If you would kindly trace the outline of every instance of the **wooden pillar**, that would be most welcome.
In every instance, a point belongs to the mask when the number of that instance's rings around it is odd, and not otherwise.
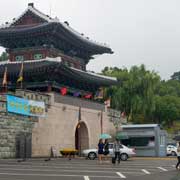
[[[4,92],[7,93],[8,89],[7,84],[4,88]]]
[[[79,110],[78,117],[78,121],[81,121],[81,107],[79,105]]]
[[[47,92],[51,92],[52,90],[52,86],[49,84],[48,83]]]

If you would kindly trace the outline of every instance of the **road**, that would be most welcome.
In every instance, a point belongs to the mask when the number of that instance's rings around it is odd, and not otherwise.
[[[44,159],[31,159],[24,162],[17,162],[17,160],[0,160],[0,180],[73,180],[111,180],[116,179],[139,180],[152,180],[152,178],[155,180],[180,180],[180,171],[175,170],[176,159],[166,158],[133,158],[126,161],[120,163],[120,165],[112,165],[111,162],[106,161],[99,165],[97,160],[75,159],[70,160],[63,158],[55,159],[49,161],[44,161]]]

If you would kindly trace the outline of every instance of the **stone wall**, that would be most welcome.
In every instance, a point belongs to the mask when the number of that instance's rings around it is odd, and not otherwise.
[[[97,110],[81,107],[81,116],[79,120],[79,107],[67,104],[62,103],[60,99],[57,103],[58,96],[56,93],[55,97],[53,92],[51,95],[51,105],[47,113],[45,118],[40,118],[38,122],[33,129],[32,134],[32,157],[45,156],[49,156],[51,152],[51,146],[59,152],[60,149],[67,148],[75,148],[75,137],[76,129],[79,123],[83,123],[87,130],[86,139],[81,138],[82,147],[82,151],[85,147],[85,143],[87,148],[96,148],[98,143],[99,137],[102,129],[106,133],[110,133],[111,135],[115,135],[115,129],[112,122],[109,121],[109,117],[107,116],[107,112],[103,111]],[[102,117],[100,116],[102,112]]]
[[[113,123],[109,119],[107,111],[103,108],[103,105],[99,105],[100,108],[97,107],[95,103],[88,102],[88,106],[84,105],[83,100],[79,100],[79,104],[70,104],[69,97],[60,97],[61,96],[54,93],[45,94],[28,91],[17,91],[15,95],[21,96],[28,99],[39,100],[44,101],[46,105],[46,117],[42,118],[36,118],[3,112],[1,111],[6,111],[5,99],[0,99],[0,158],[15,158],[17,154],[16,148],[17,138],[20,134],[32,134],[32,157],[45,157],[50,156],[52,147],[57,150],[58,155],[59,150],[65,148],[76,148],[76,136],[77,128],[79,125],[83,128],[82,132],[81,141],[81,150],[88,148],[96,148],[99,138],[99,136],[103,130],[103,132],[108,133],[112,135],[116,132]],[[66,98],[68,98],[68,101],[63,100]],[[75,99],[78,101],[78,98]]]
[[[32,132],[32,128],[34,123],[30,120],[30,118],[26,116],[22,116],[8,113],[2,112],[0,114],[0,158],[15,158],[16,156],[16,139],[19,134],[24,133],[30,133]]]

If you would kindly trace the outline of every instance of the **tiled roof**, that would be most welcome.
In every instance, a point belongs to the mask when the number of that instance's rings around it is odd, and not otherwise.
[[[62,26],[74,35],[78,37],[79,39],[92,44],[107,48],[111,48],[106,44],[104,43],[100,43],[92,40],[87,37],[86,37],[75,30],[71,27],[70,27],[68,23],[64,22],[60,22],[58,18],[57,17],[55,18],[51,18],[51,17],[46,15],[38,10],[33,6],[31,6],[29,5],[28,7],[18,18],[14,19],[12,23],[10,23],[4,24],[0,26],[0,29],[4,29],[8,28],[13,27],[13,25],[29,11],[31,11],[31,12],[39,17],[45,21],[49,23],[54,22],[61,24]]]
[[[88,82],[101,84],[105,86],[111,85],[115,85],[117,83],[117,79],[112,77],[105,76],[94,73],[84,71],[63,65],[60,58],[51,58],[47,57],[49,58],[38,60],[28,60],[23,62],[24,63],[24,72],[32,71],[36,72],[38,69],[42,69],[43,68],[47,69],[51,68],[51,70],[53,73],[56,69],[56,71],[60,71],[67,75],[68,77],[72,79],[76,79],[79,81],[86,81]],[[0,75],[3,76],[5,67],[7,67],[8,71],[8,75],[10,73],[19,74],[19,71],[21,67],[21,64],[22,62],[14,62],[6,61],[0,63]]]

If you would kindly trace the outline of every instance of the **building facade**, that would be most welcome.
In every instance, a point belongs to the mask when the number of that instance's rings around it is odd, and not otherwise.
[[[133,124],[135,125],[122,125],[122,128],[123,132],[127,137],[127,138],[122,140],[122,143],[128,146],[135,148],[137,156],[158,156],[156,157],[166,156],[167,154],[166,146],[167,142],[167,133],[166,131],[161,129],[161,127],[157,124],[142,124],[138,125]]]

